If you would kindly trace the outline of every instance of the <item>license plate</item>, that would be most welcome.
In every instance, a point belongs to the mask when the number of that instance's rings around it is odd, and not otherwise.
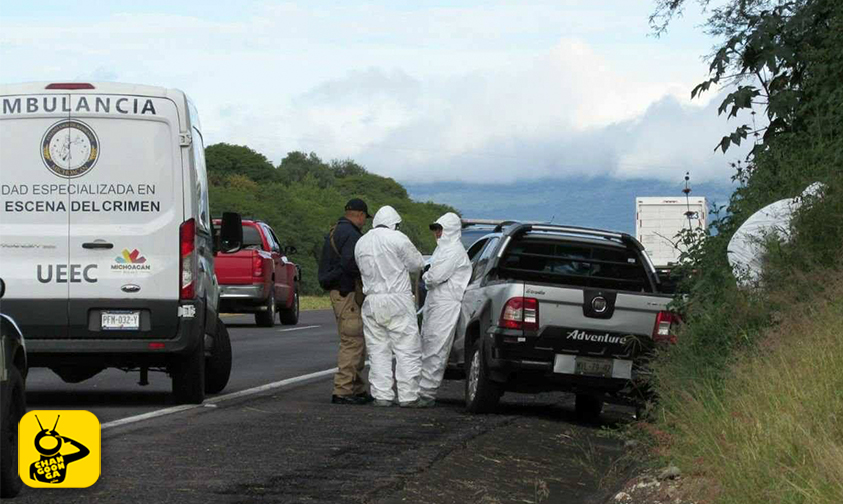
[[[613,361],[609,359],[604,359],[581,357],[577,357],[575,365],[575,374],[582,375],[608,377],[612,377],[613,365]]]
[[[139,330],[140,315],[140,311],[105,311],[101,313],[101,326],[103,330]]]

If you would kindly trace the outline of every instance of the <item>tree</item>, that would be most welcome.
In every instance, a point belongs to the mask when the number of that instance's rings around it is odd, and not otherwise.
[[[219,183],[228,176],[239,175],[246,177],[256,182],[267,182],[277,180],[278,175],[276,170],[266,157],[248,147],[223,143],[217,143],[206,148],[206,166],[212,183]]]
[[[734,117],[742,110],[760,106],[766,114],[766,125],[757,128],[746,124],[738,126],[733,133],[722,138],[716,147],[724,152],[733,144],[738,145],[750,135],[758,139],[752,155],[769,148],[771,139],[779,134],[806,131],[809,119],[819,111],[813,106],[813,98],[834,91],[843,79],[839,45],[835,45],[834,38],[840,31],[840,2],[836,0],[733,0],[713,10],[706,24],[707,32],[724,40],[710,58],[710,78],[696,86],[691,93],[692,98],[716,86],[735,86],[719,106],[718,113]],[[656,10],[649,20],[657,35],[665,31],[671,19],[681,14],[687,0],[658,0]],[[828,59],[833,54],[828,51],[836,51],[837,59],[830,65]],[[698,0],[703,7],[708,6],[710,0]]]
[[[334,173],[335,177],[340,178],[367,174],[367,171],[360,165],[350,159],[346,159],[342,160],[331,160],[330,166]]]
[[[317,281],[317,272],[324,236],[342,213],[345,202],[352,197],[359,197],[367,202],[372,212],[387,204],[394,206],[401,214],[404,220],[403,230],[423,253],[431,253],[436,244],[427,226],[445,212],[454,210],[448,206],[412,201],[403,187],[392,179],[368,173],[363,166],[349,159],[325,163],[314,153],[290,152],[275,170],[263,156],[246,147],[218,144],[206,148],[206,157],[212,182],[210,199],[212,215],[219,215],[224,211],[236,211],[247,217],[261,219],[272,226],[282,244],[295,246],[299,253],[291,259],[302,267],[302,291],[305,295],[322,293]],[[273,178],[266,177],[267,173],[275,174]]]
[[[289,153],[281,162],[279,166],[279,171],[284,182],[288,184],[296,182],[301,182],[308,176],[313,177],[321,188],[325,188],[333,184],[335,176],[334,172],[329,165],[323,162],[316,154],[312,152],[308,155],[302,152],[295,151]]]

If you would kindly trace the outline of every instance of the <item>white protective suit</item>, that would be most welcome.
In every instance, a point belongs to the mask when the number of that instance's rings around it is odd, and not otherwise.
[[[395,377],[397,381],[398,398],[401,404],[418,400],[421,363],[421,344],[409,272],[421,270],[425,260],[407,236],[394,228],[402,219],[392,207],[384,206],[374,215],[373,228],[360,238],[355,247],[355,258],[362,277],[363,291],[366,296],[361,312],[364,326],[364,335],[370,366],[369,380],[372,395],[375,399],[390,401],[394,399],[392,362],[393,352],[396,359]]]
[[[763,260],[766,240],[775,237],[785,242],[790,240],[791,230],[790,225],[793,215],[802,205],[806,199],[820,197],[825,188],[824,184],[818,182],[808,186],[801,195],[795,198],[783,199],[766,206],[750,216],[739,228],[732,237],[727,248],[727,257],[740,286],[745,287],[756,285],[760,279],[763,268]]]
[[[457,322],[463,297],[472,273],[472,267],[464,247],[461,242],[461,220],[455,213],[446,213],[435,222],[443,227],[442,235],[437,242],[437,246],[430,260],[430,268],[423,276],[428,292],[425,302],[422,332],[422,367],[420,385],[420,394],[428,398],[434,398],[443,379],[447,362],[453,342],[455,326]]]

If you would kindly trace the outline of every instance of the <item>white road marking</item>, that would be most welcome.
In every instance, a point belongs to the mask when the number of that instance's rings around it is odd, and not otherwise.
[[[196,408],[201,405],[181,405],[142,414],[105,423],[101,425],[101,430],[112,428],[124,425],[138,422],[171,414]]]
[[[207,399],[203,404],[191,405],[181,405],[116,420],[102,424],[100,429],[104,430],[168,415],[201,407],[213,407],[218,403],[229,400],[257,394],[282,387],[315,379],[335,374],[338,368],[333,368],[282,380],[236,392]]]
[[[286,332],[302,330],[320,327],[319,325],[309,325],[311,326],[306,326],[298,327],[283,329],[278,330],[278,332]]]

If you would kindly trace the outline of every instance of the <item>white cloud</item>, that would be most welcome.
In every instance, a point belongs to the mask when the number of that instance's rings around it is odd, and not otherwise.
[[[114,12],[91,17],[70,17],[0,19],[0,81],[89,79],[157,84],[185,89],[199,106],[207,141],[248,144],[277,162],[290,150],[316,151],[324,158],[353,157],[375,172],[406,180],[477,180],[506,182],[512,178],[604,174],[616,177],[673,176],[671,170],[697,166],[700,180],[730,175],[725,158],[711,151],[718,138],[733,126],[718,118],[707,101],[689,105],[689,91],[707,72],[699,57],[711,45],[688,25],[685,34],[658,41],[647,37],[646,17],[651,7],[620,0],[596,3],[584,0],[513,2],[457,7],[364,3],[332,5],[314,0],[308,3],[242,2],[209,16],[195,4],[191,15]]]
[[[413,182],[450,180],[506,182],[526,178],[609,175],[618,178],[673,178],[689,169],[700,181],[727,179],[733,172],[728,161],[744,156],[747,148],[730,150],[727,156],[712,151],[720,137],[732,131],[740,122],[728,123],[715,112],[720,100],[711,95],[708,102],[690,103],[687,94],[676,94],[672,83],[657,85],[647,80],[623,77],[583,42],[564,40],[546,53],[510,69],[474,72],[446,79],[417,80],[401,72],[371,69],[323,84],[294,101],[287,114],[296,121],[279,136],[292,139],[299,148],[356,159],[378,173]],[[267,144],[268,153],[277,160],[285,151],[277,148]]]

